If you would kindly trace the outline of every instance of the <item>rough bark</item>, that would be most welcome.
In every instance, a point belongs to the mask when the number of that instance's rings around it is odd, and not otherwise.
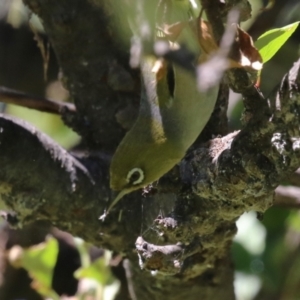
[[[0,119],[0,202],[15,213],[6,215],[12,225],[20,227],[37,220],[43,220],[99,246],[121,253],[129,258],[133,275],[133,289],[138,299],[233,299],[233,268],[230,258],[230,246],[236,231],[235,222],[244,211],[254,210],[262,213],[272,204],[274,191],[281,179],[295,171],[300,165],[299,146],[300,60],[284,78],[276,93],[267,101],[255,87],[249,85],[244,71],[234,70],[228,73],[227,80],[243,92],[245,100],[244,128],[240,131],[210,140],[188,154],[183,161],[160,181],[153,193],[143,196],[140,191],[125,197],[103,222],[98,219],[112,197],[108,182],[108,168],[110,156],[125,132],[116,119],[125,111],[135,112],[138,106],[139,84],[139,72],[130,70],[128,66],[128,54],[114,29],[113,6],[121,1],[74,1],[23,0],[41,18],[64,74],[66,83],[76,106],[76,112],[65,111],[63,117],[66,122],[81,134],[90,152],[84,156],[76,157],[27,124],[2,115]],[[213,117],[221,120],[218,127],[207,133],[224,134],[227,102],[220,100]],[[216,34],[220,36],[224,30],[222,22],[211,17]],[[238,2],[247,8],[247,1],[227,1],[229,6],[223,8],[221,15]],[[212,6],[220,1],[201,1]],[[126,299],[123,294],[118,299]],[[136,251],[132,251],[135,243]]]

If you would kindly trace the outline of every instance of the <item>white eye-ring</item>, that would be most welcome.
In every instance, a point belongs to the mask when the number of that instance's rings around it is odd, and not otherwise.
[[[128,181],[126,182],[133,184],[131,185],[135,185],[141,183],[144,179],[144,173],[142,169],[138,168],[134,168],[128,172],[126,180]]]

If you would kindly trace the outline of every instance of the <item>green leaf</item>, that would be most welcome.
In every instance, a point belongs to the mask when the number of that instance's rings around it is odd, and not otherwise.
[[[99,284],[104,285],[108,285],[112,283],[114,279],[109,266],[108,264],[110,255],[110,253],[106,251],[104,254],[104,256],[99,258],[89,265],[90,266],[83,267],[77,270],[74,275],[77,279],[86,278],[92,279],[96,280]]]
[[[299,22],[296,22],[289,25],[285,26],[281,28],[273,29],[261,35],[255,43],[255,46],[259,51],[264,63],[265,63],[271,59],[276,53],[285,43],[293,33],[295,31],[299,24]]]
[[[119,281],[116,280],[113,275],[110,268],[111,252],[107,251],[103,251],[103,256],[92,262],[91,263],[89,252],[91,245],[79,238],[74,238],[75,244],[80,254],[82,267],[75,271],[74,275],[81,283],[85,283],[79,286],[85,287],[80,289],[76,295],[78,299],[82,299],[83,294],[86,298],[88,294],[92,299],[102,299],[113,300],[115,296],[119,289]]]
[[[59,299],[58,295],[52,290],[52,281],[53,271],[56,263],[58,251],[58,244],[57,240],[52,237],[48,237],[46,242],[31,247],[27,249],[22,248],[19,246],[14,246],[9,252],[9,259],[12,264],[16,267],[22,267],[26,269],[33,280],[32,286],[41,294],[45,296],[49,296],[53,299]]]

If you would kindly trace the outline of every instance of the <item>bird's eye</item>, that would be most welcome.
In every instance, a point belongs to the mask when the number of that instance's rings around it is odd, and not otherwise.
[[[142,182],[144,178],[144,173],[142,169],[138,168],[134,168],[128,172],[127,177],[127,182],[133,185],[134,185],[138,184]]]

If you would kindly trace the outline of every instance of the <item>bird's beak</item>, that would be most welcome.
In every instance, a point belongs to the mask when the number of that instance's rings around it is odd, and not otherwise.
[[[124,189],[120,191],[117,196],[110,205],[109,208],[108,208],[106,213],[108,214],[110,211],[119,201],[121,199],[127,194],[130,193],[131,190],[127,189]]]

